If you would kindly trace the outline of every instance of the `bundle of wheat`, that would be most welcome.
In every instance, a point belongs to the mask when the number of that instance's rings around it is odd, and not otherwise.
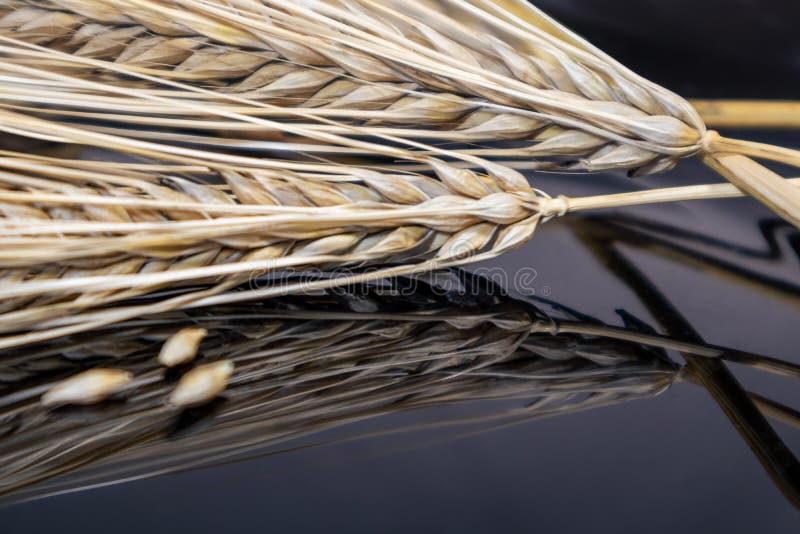
[[[641,78],[522,0],[314,0],[299,4],[290,0],[104,0],[7,0],[0,24],[0,53],[4,54],[2,112],[6,130],[93,144],[120,143],[135,151],[150,150],[167,157],[203,157],[174,149],[175,144],[198,143],[215,148],[204,155],[216,165],[266,165],[257,158],[229,159],[218,148],[260,149],[341,154],[368,153],[429,164],[432,153],[494,171],[484,158],[544,159],[526,167],[591,171],[622,168],[642,175],[671,168],[680,158],[699,154],[720,173],[794,223],[800,223],[800,193],[775,174],[745,157],[750,155],[800,166],[799,151],[726,139],[708,131],[691,105],[677,95]],[[420,142],[420,138],[490,145],[484,148],[440,150]],[[64,128],[38,121],[26,122],[18,114],[54,116]],[[197,135],[203,131],[224,130],[228,136]],[[516,139],[513,148],[495,141]],[[365,135],[381,142],[361,142]]]
[[[646,173],[669,168],[681,157],[705,151],[707,161],[752,194],[756,191],[792,221],[799,188],[732,150],[797,164],[795,151],[724,140],[708,132],[686,101],[636,76],[535,10],[536,25],[488,1],[403,2],[348,1],[304,2],[246,0],[24,1],[5,1],[0,26],[0,130],[46,140],[95,146],[150,159],[145,163],[76,161],[8,152],[0,153],[0,332],[26,331],[0,339],[3,348],[73,333],[159,311],[260,298],[430,270],[490,258],[528,241],[540,222],[571,211],[653,202],[738,195],[736,187],[721,185],[574,199],[552,197],[530,186],[509,157],[544,158],[525,167],[563,169],[627,168]],[[226,292],[262,273],[311,268],[351,268],[349,276],[232,294]],[[441,147],[429,140],[470,142],[521,137],[524,145],[481,148]],[[155,302],[109,306],[143,294],[173,288],[181,291]],[[244,148],[276,150],[280,156],[241,154]],[[225,136],[196,135],[202,130],[234,132]],[[213,286],[185,292],[182,287],[212,282]]]

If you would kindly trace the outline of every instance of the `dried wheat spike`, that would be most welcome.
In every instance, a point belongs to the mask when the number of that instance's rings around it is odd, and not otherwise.
[[[82,128],[171,142],[214,144],[214,135],[196,135],[197,130],[234,132],[221,143],[224,147],[291,150],[292,142],[259,140],[264,136],[288,132],[315,141],[303,144],[303,150],[342,154],[341,142],[316,144],[325,133],[357,139],[366,136],[407,144],[413,152],[431,150],[413,141],[420,138],[487,143],[487,147],[450,150],[447,155],[481,166],[474,156],[548,160],[528,166],[593,171],[624,168],[638,175],[668,170],[682,157],[700,155],[717,171],[795,223],[800,222],[800,193],[777,175],[746,158],[753,156],[800,165],[800,152],[727,139],[708,131],[696,111],[682,98],[638,76],[522,0],[387,0],[315,0],[299,3],[289,0],[110,0],[102,2],[78,0],[10,1],[0,22],[7,71],[35,76],[36,64],[67,75],[58,79],[49,74],[47,91],[16,82],[2,98],[11,106],[33,114],[36,103],[48,101],[48,113],[64,121],[79,119]],[[349,144],[346,148],[397,157],[397,152]],[[131,101],[132,92],[120,93],[119,87],[136,88],[145,101]],[[490,142],[504,137],[518,140],[513,149]],[[242,120],[242,116],[274,118],[284,123]],[[85,118],[105,120],[107,126],[85,125]],[[193,135],[162,131],[191,127]],[[75,77],[106,85],[77,85]],[[284,126],[300,120],[302,132]],[[189,105],[200,99],[206,106]]]
[[[395,269],[418,270],[461,261],[481,253],[496,254],[525,242],[540,220],[551,217],[560,204],[538,191],[506,191],[509,181],[436,162],[439,181],[419,175],[394,175],[356,167],[336,167],[339,173],[307,177],[307,173],[287,171],[218,172],[200,182],[177,173],[96,171],[90,162],[0,156],[0,251],[0,332],[46,327],[61,318],[84,330],[93,324],[79,312],[161,289],[212,283],[212,288],[160,302],[162,309],[172,309],[221,293],[258,276],[290,269],[362,267],[367,265],[396,264]],[[103,315],[103,321],[115,322],[134,312],[121,310]],[[292,288],[275,287],[271,292],[285,292]],[[393,274],[383,269],[369,275]]]
[[[317,173],[284,170],[237,172],[187,166],[59,159],[0,152],[0,333],[31,331],[0,338],[0,348],[22,345],[125,320],[146,313],[263,298],[351,284],[395,275],[415,273],[491,258],[528,241],[542,221],[574,211],[700,198],[725,198],[743,194],[732,185],[695,186],[582,198],[552,198],[539,190],[515,190],[514,175],[484,175],[432,160],[440,180],[412,174],[395,175],[357,167],[320,165]],[[230,292],[236,286],[287,270],[346,270],[340,277],[252,287],[248,291]],[[155,302],[134,305],[123,301],[160,290],[171,290]]]
[[[384,65],[385,57],[369,58],[331,42],[335,52],[315,53],[295,42],[292,47],[271,36],[258,46],[238,40],[220,41],[204,33],[181,27],[181,20],[165,21],[163,15],[151,12],[154,6],[141,5],[141,12],[119,5],[115,22],[131,17],[129,25],[110,24],[108,14],[114,4],[106,5],[101,20],[93,10],[67,2],[57,2],[49,9],[31,8],[15,9],[0,21],[7,35],[47,45],[78,56],[105,60],[185,82],[207,84],[213,82],[223,90],[260,101],[313,109],[319,115],[369,126],[371,131],[397,133],[395,128],[376,128],[378,122],[411,126],[403,135],[465,141],[488,141],[507,138],[526,138],[537,143],[525,148],[527,157],[568,156],[585,158],[569,167],[599,170],[621,166],[642,168],[642,172],[661,170],[675,163],[674,156],[663,161],[654,151],[610,151],[608,139],[571,130],[542,117],[528,115],[524,100],[480,85],[456,83],[437,72],[427,80],[418,79],[425,71],[399,64]],[[591,103],[602,113],[610,112],[645,119],[645,111],[663,115],[668,108],[700,131],[702,123],[686,104],[673,95],[638,91],[623,79],[604,79],[564,57],[554,56],[555,65],[533,55],[523,56],[501,41],[487,38],[480,48],[463,46],[449,39],[447,29],[402,24],[414,39],[423,41],[441,61],[443,53],[457,53],[454,64],[500,79],[534,85],[537,91],[547,90],[554,99],[579,99],[582,104]],[[670,139],[668,143],[680,148],[700,138],[679,123],[662,118],[652,123],[663,122],[687,139]],[[397,13],[384,14],[388,18],[373,29],[373,34],[401,22]],[[548,43],[537,43],[536,52],[549,60],[553,51]],[[581,75],[598,87],[579,87],[573,79]],[[114,83],[131,84],[130,76],[110,76]],[[423,124],[443,124],[434,130],[419,130]],[[48,34],[30,29],[35,20],[35,29],[45,24]],[[437,93],[408,93],[421,89]],[[55,7],[70,8],[74,11],[57,11]],[[492,102],[507,109],[494,109]],[[593,104],[592,96],[604,102]],[[498,83],[489,76],[486,83]],[[46,22],[57,17],[58,23]]]

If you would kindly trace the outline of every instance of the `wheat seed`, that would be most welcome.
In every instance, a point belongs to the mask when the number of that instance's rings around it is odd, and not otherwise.
[[[43,395],[41,401],[44,406],[62,405],[66,404],[87,405],[98,403],[121,391],[132,382],[133,376],[130,372],[114,369],[107,369],[95,368],[75,375],[57,384]]]
[[[192,361],[197,354],[200,344],[207,334],[207,330],[202,328],[187,328],[181,330],[167,340],[164,344],[158,356],[159,363],[167,367],[173,367],[186,364]]]
[[[187,372],[181,379],[169,398],[170,404],[179,407],[190,407],[202,405],[212,400],[224,391],[234,370],[234,364],[229,359],[199,366]]]

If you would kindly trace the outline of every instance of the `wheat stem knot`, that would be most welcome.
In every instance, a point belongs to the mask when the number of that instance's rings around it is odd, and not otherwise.
[[[570,210],[569,198],[563,195],[559,195],[558,197],[542,196],[539,202],[539,212],[544,221],[557,217],[564,217]]]
[[[719,147],[717,146],[722,137],[717,131],[712,130],[708,130],[703,137],[700,144],[701,148],[701,153],[708,154],[716,152],[719,152]]]

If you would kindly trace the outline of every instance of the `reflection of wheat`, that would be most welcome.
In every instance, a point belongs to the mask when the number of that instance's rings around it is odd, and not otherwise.
[[[226,307],[188,313],[176,312],[134,320],[104,331],[65,339],[4,354],[0,368],[5,386],[0,415],[8,430],[0,445],[4,475],[0,492],[10,494],[57,476],[73,474],[31,490],[30,497],[93,483],[212,464],[262,451],[334,427],[398,411],[474,401],[470,420],[442,422],[442,426],[495,420],[508,422],[573,412],[660,393],[673,381],[676,367],[641,345],[593,336],[532,334],[543,317],[511,301],[476,312],[454,307],[424,288],[411,297],[417,304],[375,291],[264,305]],[[225,358],[235,360],[237,369],[223,400],[182,414],[165,402],[174,385],[171,371],[166,375],[156,360],[162,341],[182,328],[198,325],[210,331],[202,345],[200,363]],[[134,372],[137,381],[124,402],[107,403],[91,408],[45,411],[37,397],[57,380],[87,366],[113,367]],[[347,302],[358,309],[368,306],[379,310],[372,313],[349,312]]]

